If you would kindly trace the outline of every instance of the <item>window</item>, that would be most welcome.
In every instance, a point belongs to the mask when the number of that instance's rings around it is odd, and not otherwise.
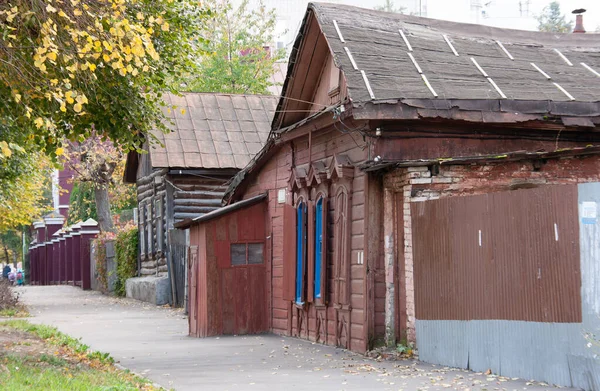
[[[140,204],[139,207],[139,233],[140,253],[145,255],[146,251],[145,227],[145,208],[144,204]]]
[[[322,299],[322,271],[324,266],[323,241],[324,240],[323,233],[324,232],[323,227],[323,213],[324,201],[322,197],[320,197],[316,204],[315,217],[315,260],[314,299]]]
[[[297,304],[303,304],[304,300],[304,273],[306,257],[306,204],[302,201],[297,205],[296,232],[296,279],[295,300]]]
[[[264,262],[263,252],[264,248],[264,243],[238,243],[230,245],[231,266],[256,265],[263,264]]]
[[[264,247],[262,243],[249,243],[248,246],[248,264],[263,264],[264,259],[263,256],[263,251]]]
[[[155,200],[154,208],[155,208],[156,229],[157,243],[157,247],[158,251],[164,251],[163,244],[163,235],[164,237],[163,229],[163,225],[162,202],[162,197]]]
[[[147,247],[147,253],[150,254],[153,252],[153,235],[152,212],[152,203],[150,202],[146,204],[146,227],[147,233],[146,231]]]

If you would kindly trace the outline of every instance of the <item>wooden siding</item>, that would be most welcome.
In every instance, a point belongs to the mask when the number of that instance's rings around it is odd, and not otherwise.
[[[259,333],[268,330],[268,314],[266,264],[265,212],[266,204],[260,203],[227,214],[210,221],[192,226],[190,230],[190,244],[198,249],[197,261],[192,274],[196,276],[195,281],[191,281],[190,335],[201,337],[226,334],[233,335]],[[231,266],[230,246],[234,243],[257,243],[264,244],[263,253],[264,264]]]
[[[366,177],[362,171],[354,168],[354,177],[350,183],[351,190],[348,199],[351,207],[350,220],[349,260],[350,268],[349,286],[350,302],[348,306],[333,305],[336,301],[334,294],[334,249],[333,224],[336,205],[332,196],[328,197],[328,233],[326,246],[327,288],[326,296],[329,300],[326,306],[321,307],[311,304],[307,305],[304,310],[299,310],[284,293],[289,280],[284,285],[284,256],[289,256],[289,249],[284,247],[284,233],[288,227],[284,228],[284,205],[277,202],[277,193],[279,189],[286,189],[286,203],[289,207],[293,201],[293,195],[288,189],[292,168],[319,160],[331,159],[335,155],[345,155],[353,162],[361,162],[367,157],[363,138],[358,134],[341,133],[333,128],[317,130],[310,135],[297,138],[283,146],[261,169],[250,181],[242,198],[248,198],[268,191],[267,236],[271,237],[272,243],[267,252],[267,274],[272,273],[267,279],[271,281],[269,294],[271,313],[271,330],[276,333],[296,336],[333,345],[340,345],[359,352],[365,352],[369,346],[365,327],[366,311],[370,311],[365,306],[365,264],[357,264],[358,253],[363,251],[364,246],[365,186]],[[329,194],[333,195],[336,184],[334,178],[329,185]]]
[[[335,66],[332,54],[328,54],[326,59],[323,64],[317,87],[311,100],[313,103],[310,110],[310,114],[316,113],[325,107],[334,105],[342,101],[346,98],[345,87],[345,80],[339,69]]]
[[[385,295],[386,291],[385,278],[385,270],[383,253],[384,241],[381,228],[383,225],[383,185],[381,176],[369,176],[367,190],[369,196],[365,198],[369,201],[365,206],[367,211],[365,223],[366,227],[365,237],[369,236],[369,240],[365,242],[357,240],[352,243],[353,249],[359,249],[364,242],[365,248],[365,262],[368,262],[367,293],[366,301],[372,310],[370,313],[366,313],[366,318],[369,325],[369,336],[371,340],[383,340],[385,332]]]

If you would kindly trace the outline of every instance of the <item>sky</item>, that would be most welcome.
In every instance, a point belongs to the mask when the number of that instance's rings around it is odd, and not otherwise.
[[[534,17],[540,14],[543,8],[549,4],[551,0],[393,0],[395,6],[401,6],[406,8],[405,13],[411,13],[418,14],[420,9],[423,16],[434,18],[466,23],[476,23],[498,27],[526,30],[537,30],[537,22]],[[277,38],[288,48],[294,40],[308,4],[308,0],[262,0],[268,8],[275,8],[278,15]],[[584,26],[588,32],[593,32],[600,24],[600,0],[559,0],[561,10],[566,16],[568,20],[575,20],[575,16],[570,13],[573,9],[584,8],[588,11],[584,15]],[[326,2],[345,4],[366,8],[371,8],[384,4],[386,0],[322,0]],[[257,5],[259,0],[248,0],[251,5]],[[231,0],[235,4],[239,4],[242,0]]]

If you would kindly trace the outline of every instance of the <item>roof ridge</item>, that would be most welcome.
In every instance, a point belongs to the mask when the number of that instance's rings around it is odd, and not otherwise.
[[[178,92],[183,95],[198,95],[229,96],[233,96],[246,97],[250,96],[255,97],[261,97],[274,98],[279,99],[280,97],[276,95],[262,94],[238,94],[232,93],[210,92],[203,92],[183,91]],[[173,95],[178,96],[174,93],[165,93],[168,95]]]

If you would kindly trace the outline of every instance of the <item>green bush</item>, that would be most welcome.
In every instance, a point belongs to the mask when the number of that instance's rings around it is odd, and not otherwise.
[[[133,227],[121,231],[117,234],[115,242],[115,257],[117,277],[115,285],[115,294],[118,296],[125,296],[125,284],[127,279],[137,275],[138,234],[137,228]]]

